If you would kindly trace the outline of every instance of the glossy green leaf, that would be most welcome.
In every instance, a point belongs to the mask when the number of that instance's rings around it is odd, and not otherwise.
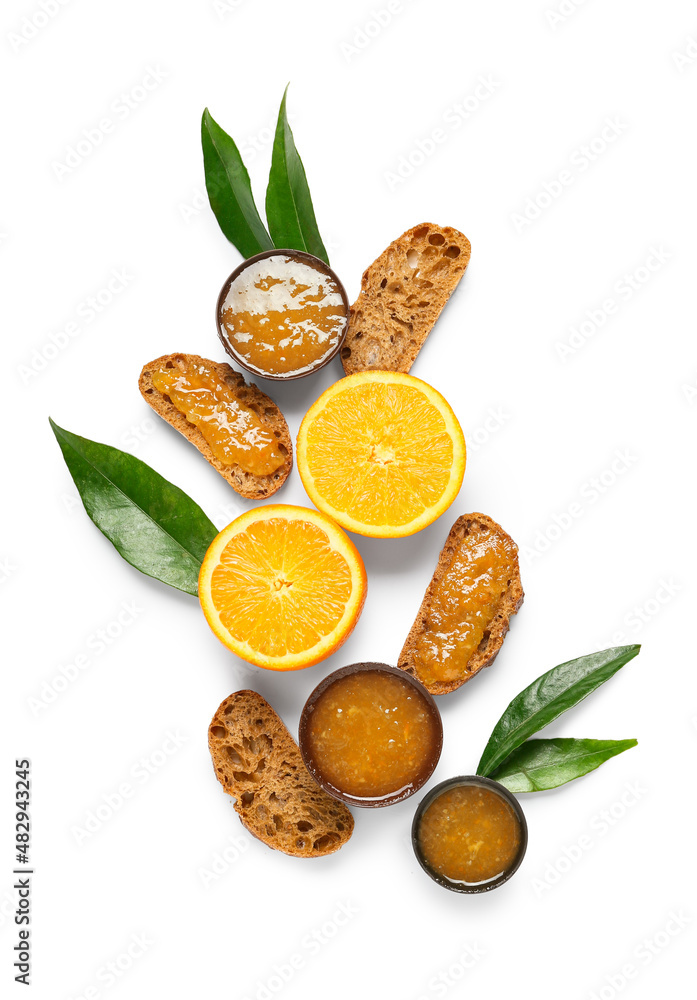
[[[639,644],[612,648],[584,656],[555,667],[537,679],[511,701],[493,730],[478,766],[477,774],[488,775],[503,762],[508,755],[535,733],[581,701],[612,676],[626,663],[639,653]]]
[[[617,741],[563,738],[559,739],[530,739],[513,751],[493,772],[489,772],[489,777],[501,783],[513,793],[540,791],[553,788],[575,779],[595,769],[610,758],[637,745],[635,738]]]
[[[328,264],[329,260],[317,226],[309,188],[303,164],[295,146],[293,135],[287,119],[286,109],[287,87],[280,108],[272,155],[272,162],[266,196],[266,213],[269,231],[277,248],[294,249],[304,251],[319,257]]]
[[[251,188],[250,179],[235,142],[214,120],[206,108],[203,114],[201,132],[206,186],[211,206],[223,233],[236,247],[245,258],[266,250],[273,249],[274,245],[257,210]]]
[[[80,437],[61,428],[49,420],[88,515],[126,561],[145,574],[192,595],[196,595],[198,575],[203,556],[218,531],[199,506],[181,490],[166,480],[140,460],[115,448]]]

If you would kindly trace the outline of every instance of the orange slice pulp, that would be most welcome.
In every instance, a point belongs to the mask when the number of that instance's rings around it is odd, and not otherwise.
[[[297,466],[306,491],[315,506],[347,529],[371,537],[399,537],[409,535],[429,525],[448,508],[458,494],[464,474],[466,455],[464,436],[454,412],[441,394],[426,382],[403,373],[368,370],[341,379],[324,392],[303,418],[297,442]]]
[[[240,657],[263,668],[283,671],[303,668],[316,663],[333,653],[351,633],[361,612],[366,597],[367,581],[363,560],[352,542],[332,520],[312,509],[286,505],[266,505],[241,515],[218,534],[204,557],[199,576],[199,598],[206,620],[219,640]]]

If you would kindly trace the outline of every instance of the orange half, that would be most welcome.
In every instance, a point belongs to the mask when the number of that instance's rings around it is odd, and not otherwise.
[[[310,509],[286,505],[266,505],[241,515],[218,534],[204,557],[199,576],[199,598],[206,620],[221,642],[240,657],[260,667],[276,670],[295,670],[315,664],[337,650],[352,631],[364,605],[368,581],[361,555],[340,527],[324,515]]]
[[[404,373],[369,370],[343,378],[326,390],[305,415],[298,435],[296,460],[301,479],[313,504],[348,530],[372,537],[399,537],[413,534],[430,524],[452,504],[462,484],[466,459],[465,439],[453,410],[441,394],[426,382]]]

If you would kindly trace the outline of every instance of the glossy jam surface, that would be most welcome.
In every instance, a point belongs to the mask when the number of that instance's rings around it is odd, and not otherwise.
[[[428,616],[428,630],[421,635],[415,645],[414,666],[418,677],[427,684],[458,679],[467,674],[467,663],[479,645],[495,613],[497,604],[506,590],[515,570],[516,546],[510,539],[501,537],[498,533],[491,532],[480,537],[475,545],[460,546],[447,570],[433,591]]]
[[[254,411],[235,398],[228,386],[212,367],[202,364],[191,364],[178,357],[176,365],[151,371],[152,383],[158,391],[170,398],[174,406],[192,423],[198,428],[217,459],[227,465],[238,465],[245,471],[258,476],[270,475],[284,464],[285,458],[272,431],[264,425]]]
[[[259,260],[245,268],[231,284],[221,308],[220,323],[232,351],[239,356],[248,367],[261,374],[284,375],[304,374],[317,366],[335,350],[346,325],[347,310],[338,285],[330,274],[305,262],[281,254]]]
[[[494,790],[477,784],[464,784],[446,789],[427,807],[421,819],[418,832],[418,841],[425,860],[436,872],[453,881],[475,884],[491,881],[511,868],[517,859],[521,844],[520,822],[513,808],[505,798]]]
[[[432,768],[439,744],[440,730],[429,704],[414,686],[394,675],[376,670],[365,670],[340,677],[323,691],[314,706],[307,729],[307,747],[317,768],[325,780],[338,791],[359,798],[371,799],[391,796],[418,783]]]

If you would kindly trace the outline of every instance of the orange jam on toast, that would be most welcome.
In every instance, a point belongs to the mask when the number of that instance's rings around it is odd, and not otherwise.
[[[467,664],[481,642],[495,614],[497,605],[517,572],[516,565],[517,548],[510,538],[501,536],[497,531],[483,536],[475,545],[459,547],[450,565],[436,585],[431,596],[427,630],[416,640],[413,663],[417,676],[426,684],[455,680],[467,674]]]
[[[225,465],[237,465],[250,474],[261,476],[270,475],[284,464],[285,458],[272,431],[264,425],[255,411],[237,399],[231,389],[213,367],[199,363],[193,364],[179,361],[176,367],[164,367],[152,371],[152,383],[158,391],[169,398],[174,406],[200,431],[216,458]]]

